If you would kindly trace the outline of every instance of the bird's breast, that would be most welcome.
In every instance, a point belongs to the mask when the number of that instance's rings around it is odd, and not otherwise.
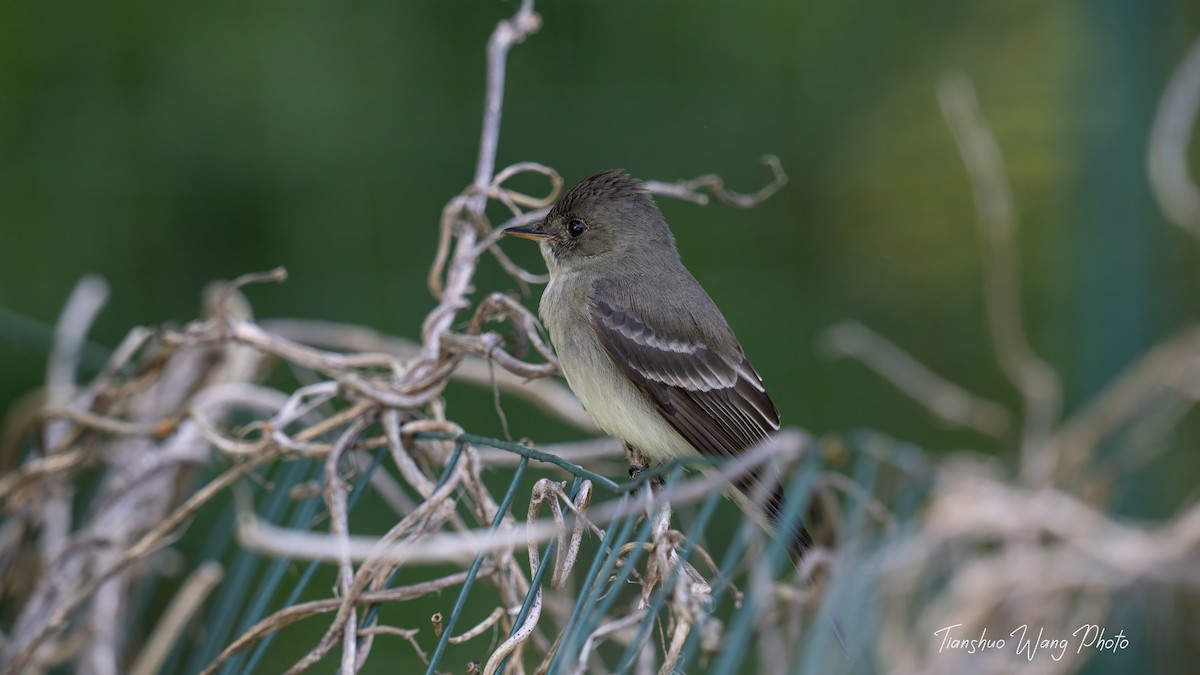
[[[694,448],[660,416],[643,394],[616,366],[599,340],[591,323],[587,301],[587,287],[568,277],[555,277],[544,291],[540,311],[568,383],[572,390],[599,427],[610,435],[635,447],[652,460],[659,461],[694,453]]]

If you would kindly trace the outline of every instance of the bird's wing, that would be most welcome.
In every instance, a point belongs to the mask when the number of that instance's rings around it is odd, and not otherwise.
[[[726,339],[687,338],[677,326],[688,324],[664,320],[647,310],[644,317],[629,309],[607,283],[595,285],[589,303],[591,325],[618,369],[645,395],[660,415],[700,453],[720,457],[734,457],[780,428],[780,415],[762,381],[707,295],[700,292],[711,321],[718,320]],[[750,498],[759,502],[771,524],[779,524],[784,512],[784,494],[778,480],[760,466],[734,481],[735,487]],[[790,541],[794,556],[799,556],[812,545],[812,537],[801,522],[796,522]],[[703,336],[704,330],[686,331]],[[683,313],[687,308],[669,307]]]
[[[734,339],[730,348],[705,343],[704,339],[670,334],[669,322],[648,320],[623,307],[612,294],[599,287],[589,302],[591,322],[602,344],[618,367],[647,397],[662,417],[699,452],[709,455],[731,457],[755,444],[780,427],[779,412],[764,387],[760,378]]]

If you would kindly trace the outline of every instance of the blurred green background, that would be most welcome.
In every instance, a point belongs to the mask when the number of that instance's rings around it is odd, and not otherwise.
[[[770,178],[758,157],[777,153],[791,178],[785,189],[754,211],[660,200],[686,261],[736,329],[790,424],[822,433],[872,426],[936,452],[970,447],[1011,460],[1015,446],[941,428],[923,410],[855,363],[824,361],[814,347],[820,330],[844,318],[858,318],[966,388],[1012,406],[1017,398],[995,365],[985,328],[978,240],[970,186],[933,94],[937,77],[953,69],[970,75],[1005,157],[1019,213],[1024,303],[1033,346],[1063,374],[1069,413],[1149,346],[1197,317],[1200,304],[1200,244],[1166,223],[1148,191],[1143,161],[1152,114],[1171,70],[1200,31],[1200,5],[1193,0],[1044,2],[1040,0],[892,2],[539,2],[544,26],[511,54],[498,162],[537,161],[558,168],[568,183],[600,169],[622,166],[638,177],[666,180],[719,172],[731,188],[752,192]],[[425,283],[442,205],[472,179],[482,105],[484,44],[496,21],[514,12],[514,2],[87,3],[9,0],[0,4],[0,410],[44,378],[49,329],[79,276],[97,272],[112,284],[112,298],[91,337],[111,348],[132,325],[183,322],[197,315],[201,288],[211,280],[284,265],[290,281],[248,291],[259,317],[298,316],[369,325],[385,332],[414,337],[433,302]],[[1194,413],[1169,441],[1174,450],[1119,485],[1116,504],[1129,515],[1161,517],[1194,490],[1200,459],[1178,451],[1200,440]],[[488,393],[450,390],[450,415],[479,434],[500,434]],[[512,403],[513,434],[550,443],[573,435]],[[477,277],[478,295],[515,286],[490,260]],[[535,247],[505,242],[513,257],[540,271]]]

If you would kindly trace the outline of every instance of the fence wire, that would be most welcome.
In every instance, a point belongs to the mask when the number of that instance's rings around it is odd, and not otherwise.
[[[617,513],[598,534],[594,551],[577,562],[567,600],[570,610],[557,625],[544,626],[555,648],[539,665],[523,653],[519,672],[575,673],[601,661],[610,672],[633,672],[650,660],[659,665],[670,658],[675,672],[739,673],[764,659],[754,638],[770,628],[763,623],[764,610],[778,610],[778,602],[764,596],[763,586],[784,582],[795,575],[784,540],[770,537],[752,520],[743,518],[727,537],[711,529],[719,507],[732,508],[721,489],[709,489],[680,525],[687,529],[659,583],[643,592],[645,559],[655,537],[656,517],[645,509],[630,507],[651,493],[670,496],[697,464],[715,465],[703,460],[667,462],[623,483],[529,446],[463,433],[427,432],[414,435],[419,440],[454,442],[435,486],[443,486],[468,447],[488,447],[519,457],[487,532],[498,533],[519,492],[530,492],[529,463],[548,465],[570,476],[567,500],[575,500],[585,482],[598,486],[589,510],[610,504]],[[243,633],[271,612],[294,606],[307,594],[321,560],[309,561],[297,575],[291,558],[268,560],[251,550],[235,548],[230,517],[218,519],[202,556],[228,561],[228,580],[213,597],[199,642],[180,644],[161,672],[192,675],[203,670],[236,635]],[[841,588],[842,602],[811,608],[800,642],[792,643],[785,658],[801,672],[853,672],[865,665],[864,633],[854,628],[845,639],[836,635],[838,625],[862,626],[870,590]],[[321,477],[321,462],[302,459],[275,466],[255,507],[260,519],[303,529],[327,519],[319,498],[288,499],[294,488]],[[696,565],[696,543],[702,541],[724,551],[711,575],[711,587],[683,639],[673,646],[663,635],[664,626],[674,623],[667,606],[680,584],[696,583],[684,573],[684,565]],[[462,657],[448,669],[444,658],[455,655],[450,641],[468,604],[490,603],[490,596],[472,594],[489,553],[481,551],[473,558],[456,593],[444,596],[438,635],[424,666],[428,674],[464,667]],[[883,459],[902,457],[903,446],[866,432],[837,446],[852,457],[854,490],[873,494]],[[502,608],[511,619],[507,639],[516,637],[542,601],[561,539],[551,539],[539,552],[540,561],[521,604]],[[826,463],[815,444],[785,468],[788,505],[808,504]],[[279,634],[272,631],[250,649],[227,660],[215,671],[224,675],[261,672],[262,660]],[[388,453],[382,447],[370,454],[369,464],[354,470],[354,486],[346,503],[353,513]],[[871,530],[866,506],[851,503],[843,515],[842,536],[861,542]],[[925,486],[911,466],[903,479],[908,509],[900,518],[910,518]],[[369,604],[359,622],[360,633],[375,624],[381,604]],[[788,508],[780,527],[787,531],[802,514],[800,508]],[[619,621],[619,628],[606,636],[603,628]],[[509,672],[509,657],[494,672]],[[910,450],[909,460],[923,461],[918,451]],[[756,589],[753,593],[736,588],[743,582]],[[384,588],[402,575],[392,573]],[[286,583],[289,592],[278,598]]]

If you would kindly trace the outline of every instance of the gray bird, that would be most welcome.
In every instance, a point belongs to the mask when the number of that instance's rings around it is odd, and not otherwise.
[[[506,229],[506,234],[538,241],[551,277],[540,302],[540,313],[571,389],[600,428],[623,442],[631,458],[631,473],[646,459],[657,462],[695,454],[734,458],[780,428],[779,412],[727,322],[711,298],[682,263],[669,226],[641,182],[616,169],[585,178],[563,195],[540,223]],[[737,480],[733,496],[750,516],[771,530],[783,514],[783,494],[773,467],[752,472]],[[789,543],[794,560],[813,543],[804,525],[796,526]],[[755,496],[763,506],[751,505]]]

